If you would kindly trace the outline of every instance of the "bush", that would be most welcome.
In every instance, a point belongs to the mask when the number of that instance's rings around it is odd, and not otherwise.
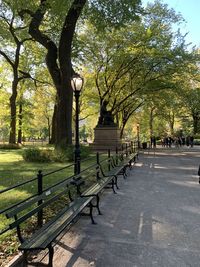
[[[200,139],[195,139],[194,141],[194,145],[200,145]]]
[[[48,162],[52,161],[57,162],[69,162],[67,161],[73,162],[74,160],[74,146],[68,146],[67,148],[51,150],[49,149],[29,148],[24,150],[22,154],[24,160],[30,162]],[[81,154],[81,159],[84,159],[88,157],[91,152],[90,148],[87,146],[82,145],[80,146]]]
[[[24,150],[22,155],[24,160],[30,162],[49,162],[51,161],[52,151],[53,150],[41,150],[38,148],[29,148]]]
[[[67,158],[66,150],[62,149],[55,149],[52,154],[52,158],[51,156],[52,161],[59,162],[64,162],[68,161],[68,156]]]
[[[64,149],[58,149],[54,151],[53,156],[53,160],[59,162],[63,162],[68,161],[73,162],[74,160],[74,153],[75,147],[71,145]],[[87,158],[91,152],[91,150],[88,146],[80,145],[81,157],[81,159]]]

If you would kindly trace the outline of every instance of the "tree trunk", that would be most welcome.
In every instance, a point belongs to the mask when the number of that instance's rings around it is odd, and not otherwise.
[[[169,119],[170,133],[173,137],[174,134],[174,123],[175,117],[174,112],[170,113],[169,111]]]
[[[197,114],[193,114],[193,133],[194,135],[200,133],[200,117],[198,113]]]
[[[47,120],[48,130],[48,137],[49,143],[50,145],[51,135],[51,130],[50,119],[48,116]]]
[[[17,90],[17,86],[18,82],[14,79],[12,83],[12,94],[10,98],[10,111],[11,117],[10,126],[9,143],[12,144],[16,144],[16,106]]]
[[[18,137],[18,143],[21,144],[22,142],[22,117],[23,119],[22,110],[23,110],[22,103],[20,103],[19,106],[19,115],[18,116],[19,122]]]
[[[86,4],[86,0],[74,0],[71,5],[68,11],[61,31],[59,43],[58,47],[47,35],[40,31],[40,27],[48,8],[47,1],[43,0],[38,8],[32,16],[32,19],[29,28],[29,32],[32,37],[44,47],[47,49],[46,60],[47,67],[56,88],[57,92],[57,109],[56,116],[55,139],[55,143],[56,147],[62,147],[67,145],[72,144],[72,112],[73,94],[70,80],[73,73],[71,59],[72,43],[75,30],[76,24],[84,6]]]
[[[149,127],[150,139],[153,135],[153,112],[155,108],[153,108],[150,110],[149,123]]]
[[[52,118],[52,122],[51,133],[51,138],[49,140],[49,144],[55,144],[56,138],[56,129],[57,125],[56,127],[57,118],[56,120],[57,114],[57,104],[54,105],[54,110]]]
[[[124,132],[125,125],[122,125],[121,129],[120,130],[120,139],[122,139]]]
[[[56,132],[55,134],[56,138],[55,143],[56,147],[64,147],[68,145],[72,144],[72,109],[73,93],[71,89],[71,80],[70,82],[71,75],[65,75],[67,76],[62,83],[61,86],[62,89],[58,92],[57,112],[56,121]]]

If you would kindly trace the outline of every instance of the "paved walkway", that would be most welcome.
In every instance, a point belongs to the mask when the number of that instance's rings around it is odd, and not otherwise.
[[[130,172],[127,179],[119,178],[120,189],[116,195],[111,192],[106,191],[101,198],[101,208],[103,215],[95,215],[96,225],[91,225],[90,221],[88,217],[81,217],[79,221],[72,227],[70,231],[63,236],[56,246],[56,250],[54,258],[54,267],[87,267],[91,266],[104,267],[149,267],[153,266],[160,267],[183,267],[187,266],[200,267],[200,186],[198,182],[197,170],[200,163],[200,149],[178,149],[158,149],[149,153],[146,151],[140,155],[138,162]],[[43,259],[46,261],[48,257]]]

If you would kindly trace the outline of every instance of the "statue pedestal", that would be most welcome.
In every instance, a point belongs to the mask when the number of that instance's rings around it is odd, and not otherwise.
[[[90,147],[94,150],[106,150],[110,149],[111,150],[115,150],[117,146],[117,148],[121,148],[122,142],[122,141],[120,138],[120,131],[118,127],[114,127],[102,126],[103,127],[98,127],[94,128],[94,142],[90,144]]]

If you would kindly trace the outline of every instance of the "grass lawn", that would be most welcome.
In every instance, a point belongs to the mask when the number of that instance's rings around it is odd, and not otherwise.
[[[67,166],[72,164],[70,162],[62,163],[53,162],[51,163],[39,163],[25,162],[22,157],[23,149],[16,149],[10,150],[0,149],[0,191],[20,183],[31,179],[37,177],[38,170],[42,170],[42,174],[46,174]],[[0,194],[0,210],[4,210],[5,208],[10,206],[36,193],[37,193],[37,180],[35,181],[11,190],[7,192]],[[17,251],[18,241],[17,243],[16,232],[9,231],[4,234],[0,236],[0,267],[6,256],[12,255]],[[72,175],[74,171],[74,167],[72,165],[71,167],[58,172],[54,173],[43,178],[44,189],[57,182]],[[82,169],[87,167],[94,163],[96,159],[94,153],[89,160],[82,163]],[[6,229],[7,220],[4,215],[0,215],[0,230]]]
[[[37,176],[38,170],[42,170],[44,174],[55,170],[63,167],[71,163],[37,163],[25,162],[22,157],[23,149],[6,150],[2,149],[0,152],[0,190],[2,190],[17,184],[31,179]],[[5,193],[0,194],[0,211],[28,197],[37,192],[37,181],[36,181],[12,190]],[[6,256],[12,255],[16,251],[18,246],[16,236],[16,230],[13,235],[13,231],[9,231],[4,234],[0,236],[0,267],[1,265],[1,260],[4,261]],[[53,174],[44,178],[44,187],[47,187],[56,182],[74,173],[72,167],[62,171],[58,173]],[[4,215],[0,215],[0,230],[2,230],[6,227],[7,221]]]

